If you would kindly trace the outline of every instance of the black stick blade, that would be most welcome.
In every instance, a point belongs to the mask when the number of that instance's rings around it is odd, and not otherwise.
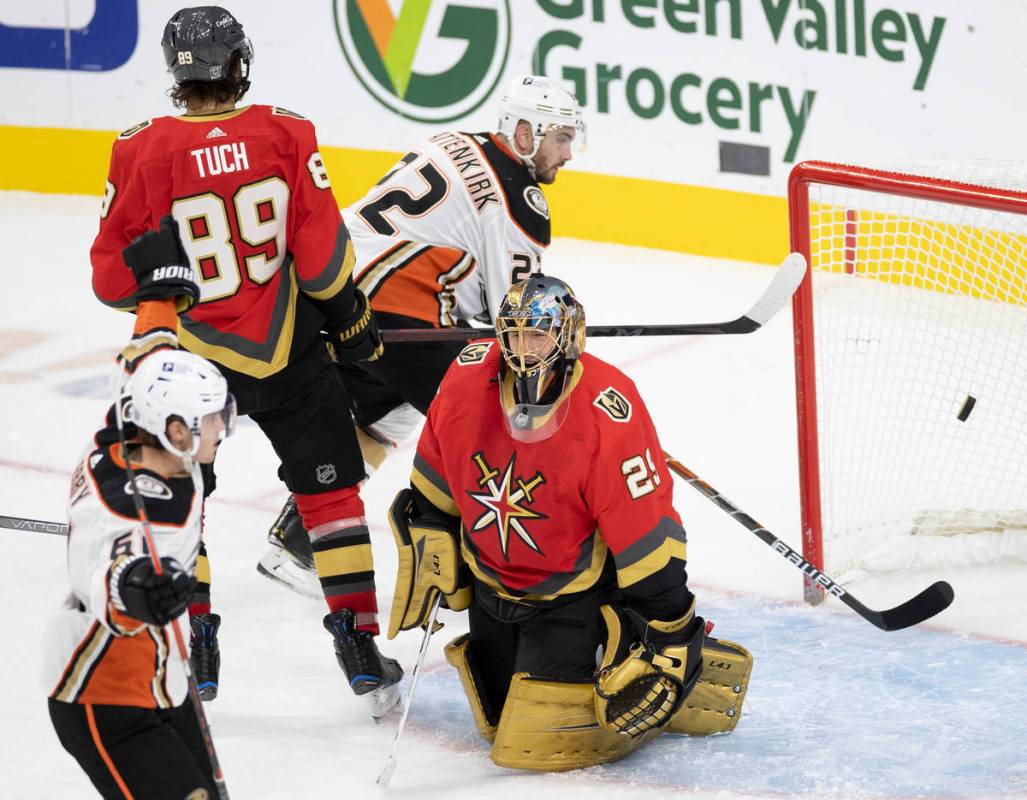
[[[880,622],[874,621],[882,629],[888,631],[899,630],[919,624],[936,615],[950,606],[954,599],[954,591],[947,581],[938,581],[914,597],[896,607],[879,613]]]

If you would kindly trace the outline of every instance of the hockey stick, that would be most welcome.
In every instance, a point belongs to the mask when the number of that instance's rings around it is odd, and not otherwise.
[[[192,670],[190,659],[177,617],[170,622],[177,648],[187,680],[188,693],[193,705],[211,768],[219,798],[228,800],[229,796],[227,786],[221,769]],[[156,576],[162,575],[163,571],[149,519],[138,487],[135,472],[130,463],[125,436],[121,392],[115,391],[115,414],[119,443],[125,467],[132,489],[132,495],[134,506],[139,517]]]
[[[396,732],[387,764],[378,776],[376,783],[384,788],[387,788],[397,764],[397,755],[400,740],[408,715],[431,637],[434,632],[436,617],[441,604],[442,595],[440,593],[434,601],[429,618],[424,630],[424,634],[412,677],[410,686],[404,706],[403,713]]]
[[[756,331],[772,317],[790,300],[806,273],[806,261],[800,253],[791,253],[784,260],[761,297],[746,313],[733,320],[717,323],[701,323],[653,325],[586,326],[586,337],[665,336],[737,334],[747,334]],[[383,342],[417,342],[456,341],[495,337],[495,328],[448,327],[444,328],[404,329],[384,329],[380,331]]]
[[[773,534],[665,451],[664,456],[670,469],[745,527],[806,575],[810,581],[851,608],[862,617],[884,631],[900,630],[923,622],[947,608],[954,600],[954,593],[950,585],[944,581],[936,582],[912,598],[893,608],[877,611],[867,607]]]
[[[45,521],[16,517],[0,516],[0,528],[4,528],[14,530],[45,533],[64,536],[68,535],[68,525],[64,523]]]

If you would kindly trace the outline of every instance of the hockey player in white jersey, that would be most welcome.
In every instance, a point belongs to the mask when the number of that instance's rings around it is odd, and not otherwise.
[[[199,724],[187,694],[186,677],[166,627],[174,618],[182,621],[195,584],[194,572],[200,541],[204,489],[200,465],[212,463],[218,445],[234,429],[235,403],[220,372],[203,358],[187,352],[167,350],[149,356],[131,378],[124,393],[126,453],[120,445],[112,410],[74,473],[68,505],[69,523],[68,550],[69,594],[48,624],[44,645],[44,678],[49,694],[49,714],[62,746],[74,757],[103,797],[217,797]],[[125,460],[131,461],[161,562],[162,574],[156,574],[134,503]]]
[[[501,101],[497,131],[484,133],[445,132],[434,136],[406,155],[360,200],[342,211],[355,250],[355,283],[371,302],[379,329],[466,326],[473,321],[491,323],[510,285],[539,270],[543,253],[550,241],[550,213],[542,187],[555,181],[558,171],[585,147],[585,130],[581,109],[574,95],[549,78],[529,75],[515,78]],[[391,343],[376,362],[340,368],[349,394],[367,473],[371,474],[397,444],[410,436],[428,407],[450,363],[463,347],[462,343]],[[319,597],[309,543],[291,498],[268,534],[272,547],[258,565],[258,571],[302,593]]]

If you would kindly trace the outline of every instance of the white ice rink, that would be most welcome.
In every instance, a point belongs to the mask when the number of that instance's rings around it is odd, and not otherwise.
[[[700,495],[682,484],[674,495],[689,534],[689,576],[702,614],[716,623],[716,634],[751,648],[756,662],[744,714],[732,735],[700,739],[665,736],[619,764],[566,774],[532,775],[494,767],[475,731],[455,673],[443,660],[442,644],[465,629],[463,617],[444,611],[446,627],[432,642],[388,795],[411,800],[558,798],[808,798],[1027,798],[1027,564],[1008,564],[863,579],[847,587],[871,608],[890,608],[941,577],[955,587],[955,604],[927,626],[884,634],[837,602],[811,608],[801,604],[799,572]],[[324,605],[287,592],[255,573],[268,526],[287,494],[276,478],[276,458],[256,427],[245,422],[218,455],[218,490],[209,503],[206,532],[223,658],[220,695],[207,709],[228,785],[234,798],[376,798],[384,793],[374,784],[391,744],[397,719],[376,726],[346,686],[321,623]],[[0,324],[0,514],[63,521],[69,473],[105,411],[110,358],[130,333],[131,319],[96,302],[90,288],[89,247],[97,226],[98,200],[0,192],[0,239],[5,243]],[[666,449],[784,540],[799,546],[790,314],[786,311],[751,336],[590,341],[589,349],[621,367],[639,384]],[[46,617],[65,592],[64,539],[56,536],[0,530],[0,791],[0,798],[90,798],[94,791],[49,727],[44,688],[38,683],[39,647]],[[772,275],[767,267],[572,241],[556,241],[546,259],[547,270],[575,286],[592,323],[711,321],[736,317],[760,294]],[[395,572],[395,549],[384,518],[385,507],[409,476],[410,444],[392,457],[363,492],[375,547],[380,606],[387,617]],[[413,631],[381,646],[410,670],[421,638]]]

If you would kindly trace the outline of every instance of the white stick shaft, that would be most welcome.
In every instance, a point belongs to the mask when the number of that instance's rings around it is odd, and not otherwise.
[[[415,690],[420,676],[440,606],[442,597],[440,593],[435,599],[425,629],[417,660],[411,679],[411,683],[405,703],[402,715],[395,734],[388,762],[378,777],[377,783],[383,787],[387,787],[397,762],[397,754],[400,741],[410,709]]]

